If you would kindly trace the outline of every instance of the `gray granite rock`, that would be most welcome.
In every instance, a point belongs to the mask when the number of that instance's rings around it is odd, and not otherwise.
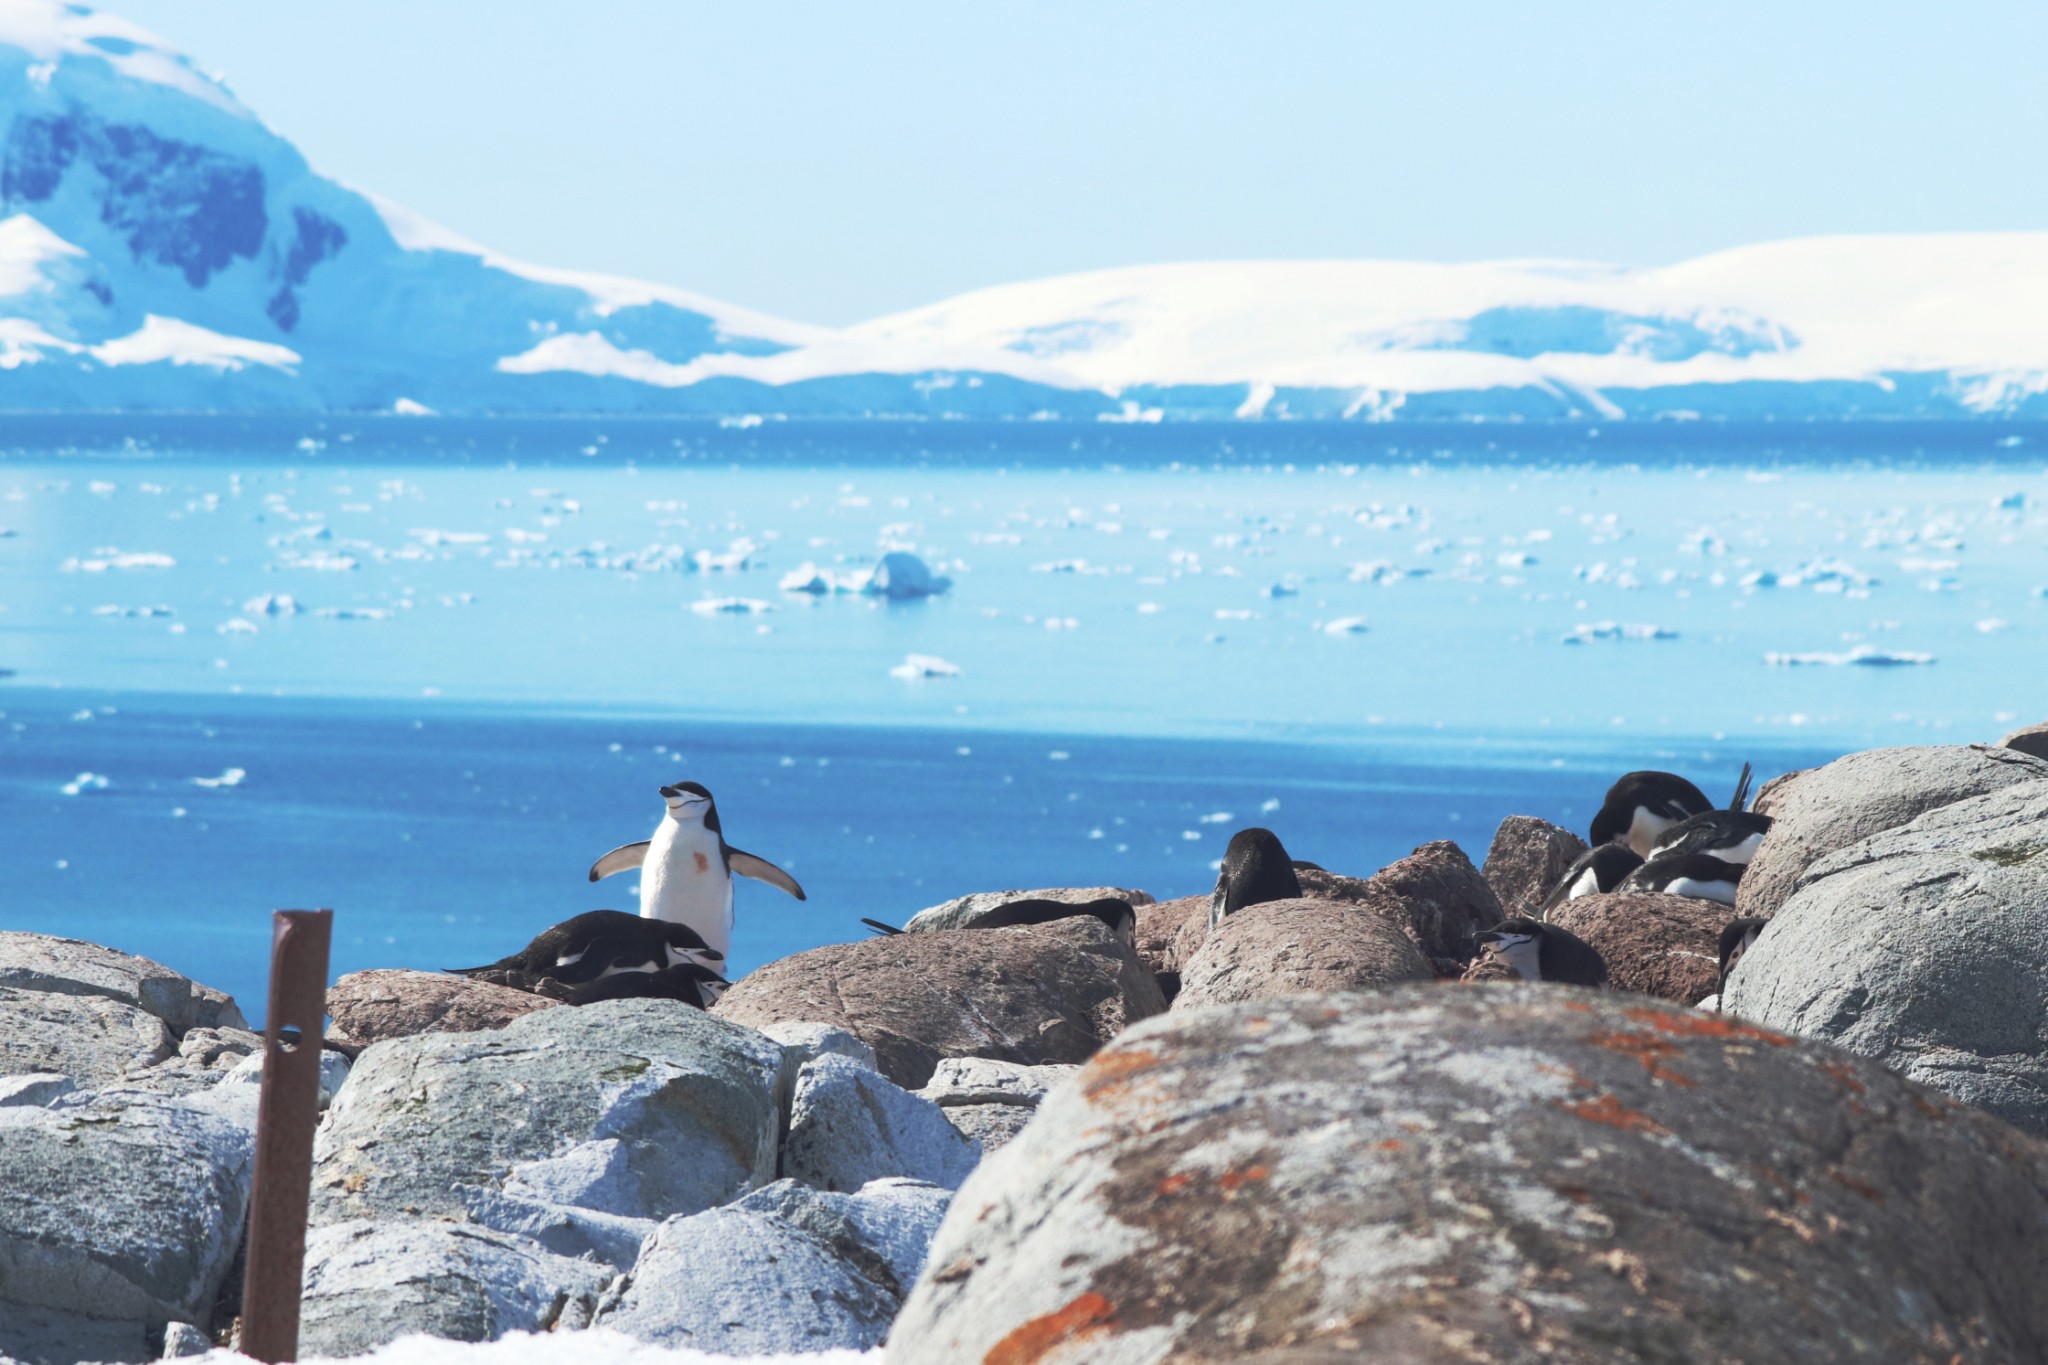
[[[636,1261],[645,1240],[658,1227],[658,1221],[601,1212],[521,1192],[462,1185],[456,1187],[471,1224],[526,1238],[557,1255],[599,1263],[620,1271],[629,1270]]]
[[[1153,904],[1153,897],[1144,891],[1105,886],[1101,887],[1066,887],[972,893],[919,911],[902,926],[905,932],[968,928],[982,915],[1011,902],[1029,899],[1048,900],[1078,905],[1105,898],[1123,899],[1134,907]]]
[[[0,1106],[24,1105],[43,1106],[77,1088],[71,1077],[61,1073],[30,1072],[0,1078]]]
[[[176,1041],[169,1027],[158,1017],[134,1005],[105,996],[56,992],[0,986],[0,1075],[59,1073],[88,1086],[107,1085],[175,1055]]]
[[[163,1021],[175,1038],[196,1027],[246,1029],[248,1023],[230,996],[193,981],[153,961],[83,941],[26,932],[0,931],[0,987],[81,996],[95,996],[133,1006]]]
[[[1944,806],[1821,858],[1809,866],[1780,910],[1731,975],[1723,1007],[1728,1012],[1868,1055],[2035,1134],[2048,1136],[2048,783],[2026,783]]]
[[[165,1327],[163,1347],[158,1358],[164,1359],[192,1357],[204,1355],[214,1349],[214,1341],[198,1328],[182,1322],[172,1322]]]
[[[0,1107],[0,1300],[95,1318],[161,1324],[170,1320],[204,1321],[238,1248],[252,1173],[253,1131],[242,1123],[183,1099],[135,1091],[66,1094],[47,1107]]]
[[[146,1068],[129,1072],[122,1084],[145,1087],[167,1093],[191,1094],[227,1080],[234,1070],[252,1055],[260,1054],[263,1047],[263,1035],[241,1028],[192,1028],[179,1040],[176,1053]]]
[[[978,1144],[984,1155],[999,1149],[1020,1132],[1051,1087],[1080,1070],[1074,1065],[1025,1066],[979,1058],[957,1058],[941,1061],[929,1082],[916,1093],[939,1105],[945,1118],[964,1136]]]
[[[649,1342],[724,1356],[871,1348],[881,1343],[899,1306],[895,1295],[863,1275],[822,1240],[776,1214],[733,1206],[665,1221],[648,1242],[624,1290],[604,1301],[595,1323]]]
[[[1939,807],[2018,784],[2048,780],[2048,762],[2011,749],[1983,745],[1888,748],[1855,753],[1799,775],[1797,781],[1772,794],[1769,812],[1774,822],[1737,888],[1737,915],[1766,918],[1775,915],[1813,863],[1832,852],[1901,825]]]
[[[957,1195],[889,1339],[888,1365],[951,1365],[960,1361],[1516,1362],[1951,1361],[2015,1362],[2048,1358],[2048,1296],[2041,1293],[2048,1228],[2048,1146],[1845,1052],[1718,1016],[1618,993],[1430,984],[1175,1013],[1133,1028],[1051,1096],[1026,1134],[982,1166]]]
[[[669,1000],[625,1000],[529,1014],[496,1031],[467,1034],[429,1033],[374,1045],[362,1054],[331,1108],[317,1141],[312,1217],[317,1225],[371,1216],[463,1217],[461,1187],[524,1191],[545,1200],[633,1218],[658,1218],[719,1205],[773,1178],[780,1115],[775,1096],[784,1050],[755,1032]]]
[[[907,933],[818,948],[769,963],[737,982],[713,1008],[713,1015],[760,1029],[795,1020],[829,1023],[849,1030],[874,1047],[883,1074],[899,1085],[915,1088],[929,1080],[938,1061],[949,1056],[985,1056],[1028,1064],[1080,1062],[1131,1021],[1164,1011],[1165,1003],[1155,978],[1130,947],[1091,916],[1036,925],[953,933]]]
[[[587,1325],[612,1274],[608,1267],[554,1255],[527,1239],[476,1227],[408,1219],[347,1221],[314,1229],[308,1236],[299,1346],[301,1358],[357,1356],[412,1332],[458,1342],[490,1341],[511,1332],[573,1330]]]
[[[950,1189],[957,1188],[980,1159],[981,1149],[949,1123],[936,1103],[899,1087],[873,1071],[843,1057],[829,1055],[805,1063],[798,1073],[781,1160],[781,1174],[828,1191],[852,1192],[875,1180],[903,1176]]]
[[[849,1030],[835,1025],[796,1020],[786,1020],[768,1024],[759,1031],[783,1046],[789,1055],[792,1069],[820,1056],[829,1054],[842,1056],[871,1069],[877,1069],[877,1058],[873,1048]]]
[[[322,1111],[327,1109],[344,1084],[352,1067],[349,1058],[344,1053],[324,1048],[321,1053],[318,1104]],[[261,1039],[258,1035],[258,1050],[244,1056],[222,1075],[221,1084],[261,1086],[266,1054],[261,1049]]]
[[[874,1181],[851,1193],[824,1191],[796,1180],[784,1179],[747,1195],[730,1207],[741,1210],[774,1214],[814,1236],[857,1271],[898,1299],[906,1295],[921,1273],[932,1239],[952,1198],[952,1192],[927,1182],[895,1178]]]
[[[157,1357],[150,1344],[156,1329],[141,1319],[106,1318],[16,1302],[0,1294],[0,1365],[74,1365],[78,1362],[145,1362]]]
[[[2048,722],[2023,727],[2008,734],[1999,741],[2000,746],[2048,760]]]

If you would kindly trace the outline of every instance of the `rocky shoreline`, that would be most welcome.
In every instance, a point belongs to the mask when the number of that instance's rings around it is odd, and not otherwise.
[[[1478,937],[1502,920],[1536,914],[1585,841],[1531,816],[1504,820],[1479,866],[1455,843],[1433,842],[1366,878],[1302,866],[1299,897],[1255,903],[1210,925],[1209,894],[1159,901],[1134,888],[1057,888],[967,896],[909,918],[904,933],[800,952],[740,979],[710,1012],[648,998],[575,1006],[467,978],[402,971],[356,972],[331,989],[301,1357],[361,1355],[410,1332],[459,1341],[604,1328],[653,1345],[746,1355],[877,1348],[895,1362],[1729,1360],[2048,1360],[2048,726],[2004,743],[1868,751],[1768,784],[1755,807],[1773,820],[1730,906],[1684,896],[1615,890],[1564,901],[1548,918],[1600,952],[1609,990],[1513,980]],[[233,1001],[154,963],[73,939],[0,932],[0,1365],[147,1360],[232,1344],[262,1047]],[[1133,905],[1130,939],[1087,914],[1010,928],[959,928],[987,908],[1024,897]],[[1720,931],[1735,914],[1767,921],[1713,1010]]]

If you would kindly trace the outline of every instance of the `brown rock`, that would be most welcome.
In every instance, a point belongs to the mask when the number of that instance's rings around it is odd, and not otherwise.
[[[1373,875],[1359,904],[1393,916],[1430,960],[1439,976],[1457,977],[1479,949],[1475,936],[1506,918],[1497,895],[1455,842],[1437,841],[1425,845]]]
[[[1718,984],[1718,948],[1720,932],[1737,914],[1728,906],[1697,898],[1651,893],[1618,891],[1575,897],[1553,910],[1548,922],[1572,933],[1599,951],[1607,965],[1610,988],[1651,996],[1690,1006],[1716,991]]]
[[[1371,896],[1369,880],[1319,869],[1297,869],[1297,877],[1305,898],[1360,904],[1365,903]]]
[[[2004,737],[1999,743],[2000,747],[2011,749],[2039,758],[2048,759],[2048,721],[2017,730]]]
[[[1173,1004],[1174,1009],[1382,986],[1401,981],[1434,979],[1432,967],[1399,925],[1378,912],[1338,902],[1304,898],[1255,904],[1228,915],[1182,968],[1181,989]]]
[[[353,1056],[373,1043],[417,1034],[478,1032],[498,1029],[526,1014],[556,1006],[557,1002],[544,997],[455,975],[380,968],[341,976],[327,994],[327,1010],[332,1021],[326,1042]]]
[[[955,1365],[959,1362],[1360,1362],[1364,1365],[1593,1365],[1811,1361],[1842,1365],[2048,1361],[2048,1146],[1861,1057],[1718,1016],[1627,995],[1561,988],[1403,987],[1173,1013],[1132,1030],[1051,1095],[1001,1158],[983,1164],[957,1194],[887,1342],[887,1365]]]
[[[1184,944],[1178,936],[1192,919],[1205,926],[1212,896],[1203,893],[1136,908],[1136,947],[1141,958],[1154,973],[1177,973],[1182,969]],[[1192,945],[1199,948],[1200,938],[1195,938]]]
[[[798,1020],[844,1027],[874,1048],[882,1073],[910,1090],[924,1086],[943,1057],[981,1057],[1030,1065],[1082,1062],[1131,1022],[1165,1011],[1165,1001],[1148,966],[1098,920],[1083,917],[1012,928],[909,933],[823,947],[769,963],[736,983],[712,1011],[727,1019],[756,1028]]]
[[[1506,959],[1495,953],[1481,952],[1466,966],[1459,978],[1460,982],[1475,983],[1521,982],[1523,978]]]
[[[1854,753],[1805,773],[1773,798],[1769,813],[1774,822],[1738,887],[1738,915],[1771,918],[1796,888],[1804,872],[1821,857],[1912,820],[1929,811],[2020,783],[2048,780],[2048,762],[2013,749],[1984,745],[1887,748]]]
[[[1812,769],[1800,769],[1781,774],[1763,783],[1752,798],[1749,808],[1753,813],[1772,816],[1775,805],[1783,799],[1793,783]]]
[[[1574,862],[1589,849],[1585,841],[1575,833],[1536,817],[1510,815],[1499,824],[1483,866],[1482,875],[1499,900],[1504,917],[1539,917],[1542,905]]]

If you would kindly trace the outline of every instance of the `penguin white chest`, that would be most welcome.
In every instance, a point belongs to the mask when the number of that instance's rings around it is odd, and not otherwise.
[[[640,912],[643,917],[683,924],[697,932],[711,948],[728,954],[733,918],[733,891],[718,835],[695,820],[687,823],[665,818],[653,836],[643,868]]]
[[[1628,846],[1640,857],[1648,857],[1657,840],[1680,821],[1662,816],[1640,805],[1635,809],[1627,837]]]

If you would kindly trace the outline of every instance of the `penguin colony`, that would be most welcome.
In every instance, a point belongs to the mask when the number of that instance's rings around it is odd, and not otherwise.
[[[642,871],[639,915],[607,909],[589,911],[547,928],[519,951],[494,962],[451,972],[577,1005],[622,998],[665,998],[708,1009],[730,985],[724,973],[734,925],[733,876],[758,879],[802,901],[808,898],[796,879],[773,862],[727,844],[713,795],[701,783],[682,781],[659,788],[665,811],[651,838],[617,847],[597,859],[587,872],[591,883],[636,867]],[[1752,772],[1745,764],[1729,806],[1717,809],[1695,784],[1674,773],[1633,771],[1612,784],[1590,826],[1591,848],[1565,871],[1535,917],[1513,917],[1478,936],[1483,948],[1525,980],[1605,987],[1608,970],[1598,951],[1548,918],[1562,905],[1577,897],[1618,890],[1680,895],[1733,907],[1740,880],[1772,821],[1748,809]],[[1235,832],[1223,857],[1208,911],[1209,928],[1248,906],[1302,897],[1298,871],[1319,865],[1293,860],[1272,830],[1254,827]],[[1071,916],[1095,917],[1128,945],[1135,943],[1136,911],[1127,901],[1110,897],[1080,904],[1028,897],[990,907],[959,927],[975,929],[1040,924]],[[1731,917],[1719,941],[1719,988],[1767,921]],[[905,931],[876,919],[861,920],[873,934],[896,935]]]

